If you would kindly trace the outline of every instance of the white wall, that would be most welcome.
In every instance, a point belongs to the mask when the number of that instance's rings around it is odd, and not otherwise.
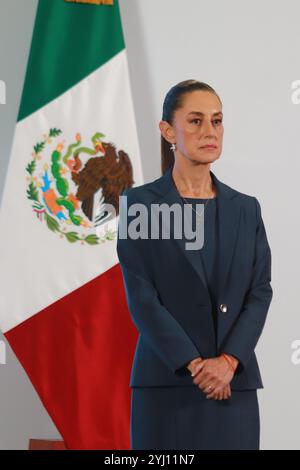
[[[2,194],[3,184],[13,137],[14,127],[17,116],[19,103],[24,77],[31,37],[37,0],[0,0],[0,79],[6,83],[6,105],[0,105],[0,199]],[[59,434],[48,415],[27,376],[10,348],[6,342],[6,364],[2,365],[0,360],[0,450],[7,449],[28,449],[29,438],[60,438]],[[3,337],[0,332],[0,340],[5,341]],[[0,289],[0,295],[6,295]]]
[[[299,218],[297,209],[300,150],[299,138],[300,106],[291,102],[291,83],[299,77],[299,57],[300,43],[298,19],[300,14],[300,3],[296,0],[286,2],[223,0],[212,2],[200,0],[119,0],[128,54],[133,96],[142,155],[145,180],[150,181],[160,175],[160,136],[158,128],[164,95],[171,86],[184,79],[193,78],[207,82],[216,88],[223,101],[225,133],[222,157],[211,167],[220,180],[247,194],[255,195],[261,203],[263,215],[272,252],[272,283],[274,295],[266,325],[257,349],[265,389],[259,392],[261,419],[261,449],[300,449],[299,425],[300,421],[300,365],[294,365],[291,360],[291,343],[300,337],[300,322],[298,293],[299,265]],[[0,0],[0,78],[6,81],[8,90],[7,105],[0,107],[0,187],[3,180],[11,142],[30,39],[36,0]],[[0,448],[25,448],[29,437],[58,437],[57,432],[12,353],[8,350],[7,366],[0,366]]]

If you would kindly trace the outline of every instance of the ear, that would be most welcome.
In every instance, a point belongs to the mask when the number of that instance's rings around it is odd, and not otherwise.
[[[170,144],[175,143],[175,137],[174,132],[172,127],[167,121],[161,120],[159,123],[159,128],[161,132],[161,134],[165,139],[165,140],[169,142]]]

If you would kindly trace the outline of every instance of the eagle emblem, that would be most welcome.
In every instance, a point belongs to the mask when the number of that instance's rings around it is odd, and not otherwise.
[[[87,144],[83,143],[81,133],[76,133],[74,141],[67,145],[61,137],[62,131],[56,128],[51,128],[49,133],[44,135],[42,140],[34,145],[32,157],[26,168],[27,175],[27,197],[31,202],[33,211],[39,220],[45,222],[48,229],[59,234],[61,238],[65,238],[70,243],[79,242],[83,244],[96,245],[107,240],[112,240],[116,238],[116,231],[108,230],[105,224],[119,215],[119,197],[124,189],[131,187],[134,183],[132,165],[128,154],[121,150],[117,151],[114,143],[102,141],[105,135],[99,132],[95,133]],[[102,235],[97,234],[102,227],[106,227]]]

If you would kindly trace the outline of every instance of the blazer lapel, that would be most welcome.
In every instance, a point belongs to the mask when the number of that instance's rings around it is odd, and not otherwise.
[[[225,289],[235,245],[238,236],[240,215],[241,211],[240,206],[236,204],[235,197],[238,192],[220,181],[212,171],[210,171],[211,176],[217,189],[217,199],[219,223],[218,226],[218,288],[219,298],[223,299],[223,294]],[[151,189],[159,195],[152,203],[158,204],[167,203],[169,206],[175,203],[182,204],[181,198],[175,185],[172,175],[173,166],[165,172],[163,176],[154,181]],[[194,250],[187,250],[185,247],[185,239],[178,239],[174,237],[174,226],[170,223],[170,235],[181,251],[188,260],[201,281],[205,287],[209,296],[206,276],[202,258],[195,256]]]
[[[227,279],[230,271],[230,267],[239,233],[241,210],[241,206],[236,203],[236,199],[234,197],[239,193],[218,181],[217,183],[217,187],[219,191],[218,203],[219,217],[218,231],[219,243],[219,248],[218,291],[220,300],[224,299],[226,284]]]

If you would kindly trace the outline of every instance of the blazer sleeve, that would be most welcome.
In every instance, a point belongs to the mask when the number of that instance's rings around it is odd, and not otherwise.
[[[247,292],[243,308],[234,325],[222,348],[223,352],[233,355],[239,360],[239,364],[236,373],[245,368],[256,346],[263,329],[273,294],[271,283],[271,253],[261,212],[261,206],[256,197],[254,197],[256,205],[257,224],[256,233],[255,256],[250,287]]]
[[[199,351],[185,331],[170,312],[164,307],[159,298],[151,271],[150,261],[151,255],[148,240],[144,239],[120,238],[120,228],[123,223],[126,231],[131,218],[126,214],[121,201],[117,243],[117,251],[122,273],[128,307],[134,324],[153,350],[173,373],[180,375],[186,375],[191,373],[184,367],[193,359],[200,356]],[[133,201],[131,189],[123,191],[122,196],[127,196],[127,202],[128,208]],[[161,260],[154,258],[154,262],[160,262]]]

